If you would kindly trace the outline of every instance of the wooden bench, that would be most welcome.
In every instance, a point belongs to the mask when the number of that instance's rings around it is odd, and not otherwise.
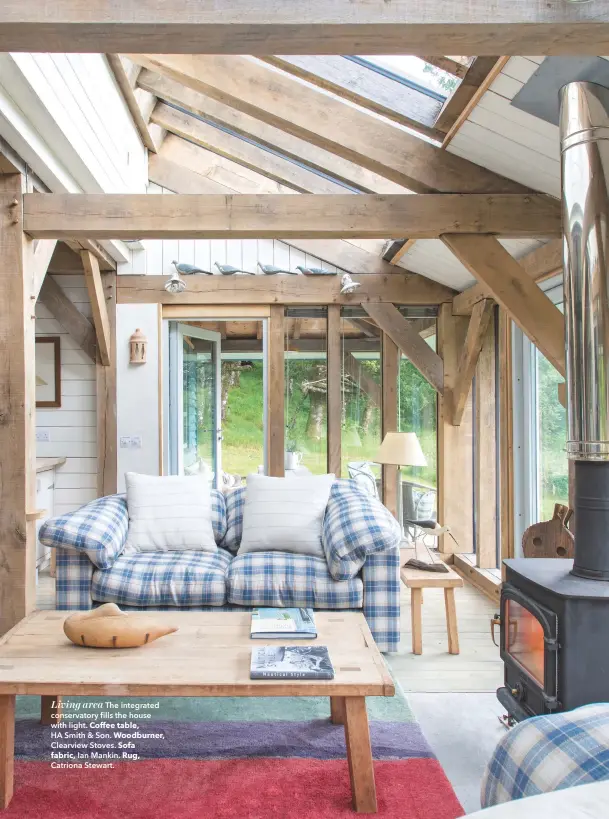
[[[441,558],[422,543],[417,543],[413,548],[401,548],[401,567],[400,574],[402,582],[411,590],[412,650],[414,654],[422,654],[422,612],[423,588],[443,588],[444,592],[448,638],[448,651],[452,654],[459,654],[459,644],[454,591],[454,587],[463,587],[463,580],[453,569],[447,566],[449,571],[445,573],[430,572],[423,570],[404,566],[405,562],[413,557],[426,563],[442,563]]]

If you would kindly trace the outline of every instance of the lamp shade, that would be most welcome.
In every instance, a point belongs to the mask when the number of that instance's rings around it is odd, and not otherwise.
[[[411,432],[407,433],[403,432],[389,432],[385,436],[376,456],[376,462],[381,464],[403,466],[426,466],[427,462],[420,445],[417,435]]]

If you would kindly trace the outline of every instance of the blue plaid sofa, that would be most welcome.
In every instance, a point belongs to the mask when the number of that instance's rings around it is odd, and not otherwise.
[[[609,781],[609,703],[600,703],[583,706],[573,710],[529,718],[512,728],[499,742],[485,771],[481,791],[481,801],[483,809],[506,802],[600,781]]]
[[[213,528],[218,552],[129,552],[125,547],[128,529],[128,512],[125,497],[117,495],[100,498],[74,512],[45,522],[38,535],[43,544],[56,549],[56,606],[62,610],[89,609],[106,602],[117,603],[123,610],[230,610],[260,606],[287,607],[309,607],[320,610],[362,610],[380,651],[397,651],[400,633],[399,525],[382,504],[362,491],[352,480],[334,482],[324,520],[322,541],[326,558],[276,551],[237,554],[242,535],[246,487],[229,490],[226,495],[212,489]]]

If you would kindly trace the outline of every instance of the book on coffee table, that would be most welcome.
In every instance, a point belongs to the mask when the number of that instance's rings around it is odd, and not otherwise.
[[[313,610],[308,608],[257,608],[252,611],[251,628],[251,639],[258,639],[300,639],[313,639],[317,637],[317,632],[314,619]]]
[[[251,679],[299,679],[332,680],[334,676],[334,671],[327,647],[318,645],[312,646],[264,646],[252,649],[251,665],[250,674]]]

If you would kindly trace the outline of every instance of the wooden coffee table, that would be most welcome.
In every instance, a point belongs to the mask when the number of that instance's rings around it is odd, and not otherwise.
[[[251,615],[247,612],[180,613],[156,612],[180,630],[140,649],[96,649],[74,646],[64,635],[62,625],[67,613],[59,611],[39,611],[27,617],[0,639],[0,808],[7,808],[13,793],[15,695],[41,695],[41,720],[46,723],[59,722],[60,695],[123,696],[248,697],[286,696],[329,696],[332,722],[344,724],[354,810],[364,813],[376,813],[376,794],[365,696],[394,696],[394,684],[383,659],[375,644],[363,614],[352,612],[317,612],[318,644],[327,645],[335,670],[333,681],[285,680],[249,680],[251,646],[263,645],[266,641],[249,639]],[[281,644],[304,644],[286,639]]]

